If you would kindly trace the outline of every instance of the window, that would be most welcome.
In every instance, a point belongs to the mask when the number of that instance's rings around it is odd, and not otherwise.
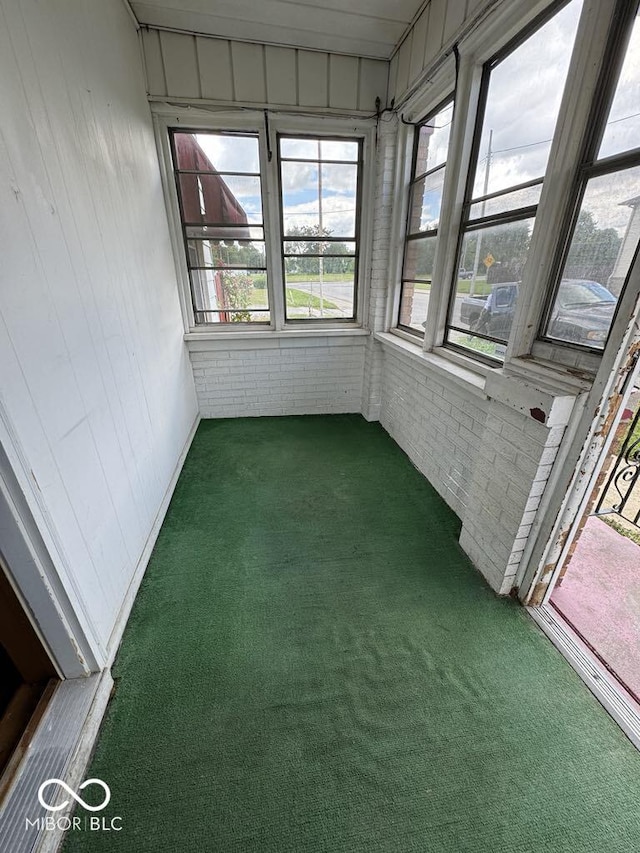
[[[423,335],[431,288],[447,154],[453,113],[453,102],[449,100],[418,126],[415,131],[408,213],[399,309],[398,326],[413,333]]]
[[[526,260],[581,9],[581,0],[572,0],[516,46],[511,45],[484,66],[470,173],[468,177],[454,280],[449,303],[446,344],[483,358],[499,359],[503,357],[511,329],[522,271]]]
[[[287,325],[355,323],[357,316],[360,230],[364,137],[290,135],[273,131],[278,147],[277,158],[268,156],[267,132],[261,131],[168,128],[194,323],[198,325],[216,325],[222,328],[283,328]]]
[[[353,139],[280,136],[278,140],[280,172],[282,229],[281,239],[285,285],[285,319],[298,321],[339,320],[354,321],[356,314],[357,273],[358,267],[360,172],[362,141]]]
[[[577,216],[573,224],[571,237],[563,254],[560,272],[554,293],[544,319],[543,335],[546,339],[597,350],[604,348],[610,331],[618,299],[624,287],[640,238],[640,115],[638,103],[638,92],[640,88],[640,20],[637,13],[618,80],[605,120],[597,123],[601,126],[599,139],[595,137],[589,154],[580,169],[579,178]]]
[[[259,142],[257,134],[204,131],[184,132],[172,131],[171,138],[176,180],[195,323],[269,323],[270,319],[261,178],[259,164]]]

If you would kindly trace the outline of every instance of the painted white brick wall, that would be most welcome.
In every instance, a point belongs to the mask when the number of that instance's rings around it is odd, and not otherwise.
[[[384,427],[457,514],[464,519],[471,508],[469,490],[473,478],[473,472],[481,449],[488,402],[475,394],[469,393],[430,372],[425,365],[411,362],[406,356],[387,350],[384,354],[384,362],[380,421]]]
[[[381,122],[378,131],[378,144],[376,162],[376,181],[374,203],[374,216],[369,284],[369,312],[368,327],[373,331],[384,331],[389,290],[389,257],[392,229],[394,173],[397,144],[398,120],[394,115],[392,119]],[[365,360],[362,413],[367,420],[374,421],[380,418],[382,387],[383,353],[381,345],[371,336],[367,342]]]
[[[497,401],[491,399],[485,425],[485,430],[469,490],[469,506],[463,520],[460,544],[496,591],[506,594],[511,590],[554,461],[565,430],[564,426],[548,427]]]
[[[252,342],[234,341],[214,349],[192,350],[190,354],[201,416],[207,418],[332,413],[355,413],[361,411],[365,345],[366,335],[343,337],[323,337],[319,339],[292,339],[256,340]]]

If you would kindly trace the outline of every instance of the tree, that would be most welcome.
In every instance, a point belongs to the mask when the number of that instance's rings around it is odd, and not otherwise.
[[[350,249],[345,243],[310,239],[300,240],[290,239],[296,237],[318,238],[331,236],[332,231],[324,227],[321,233],[319,225],[295,226],[289,230],[285,245],[285,252],[293,257],[286,257],[286,271],[290,274],[305,274],[318,277],[320,273],[320,263],[321,259],[323,273],[332,274],[352,273],[355,267],[355,259],[349,255]],[[323,257],[313,257],[319,255]]]
[[[472,270],[475,260],[478,235],[481,234],[480,271],[485,271],[483,260],[490,254],[495,262],[487,270],[487,281],[493,283],[520,280],[527,255],[530,241],[529,225],[524,222],[517,222],[506,225],[500,225],[487,228],[481,231],[470,232],[465,236],[463,253],[460,260],[460,268]]]
[[[594,280],[605,285],[613,270],[619,251],[621,239],[614,228],[598,228],[595,216],[590,210],[582,209],[579,214],[564,269],[564,276],[568,278]]]
[[[239,271],[229,270],[223,270],[219,272],[224,299],[224,307],[237,310],[229,315],[231,322],[249,322],[251,318],[250,307],[253,289],[253,283],[251,277]]]

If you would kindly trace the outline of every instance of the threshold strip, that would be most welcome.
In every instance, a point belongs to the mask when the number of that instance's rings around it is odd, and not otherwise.
[[[536,607],[525,607],[529,614],[536,623],[570,664],[585,684],[624,732],[636,748],[640,749],[640,706],[596,656],[559,612],[547,604]]]

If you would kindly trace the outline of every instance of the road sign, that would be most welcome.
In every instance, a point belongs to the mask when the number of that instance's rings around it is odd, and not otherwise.
[[[484,258],[483,262],[487,269],[491,267],[494,264],[495,260],[491,253],[488,253],[486,257]]]

